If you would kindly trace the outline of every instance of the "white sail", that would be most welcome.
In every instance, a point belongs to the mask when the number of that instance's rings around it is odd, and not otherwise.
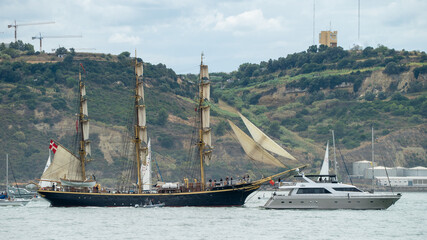
[[[138,105],[137,108],[138,119],[139,133],[139,137],[142,141],[143,144],[146,144],[148,140],[147,138],[146,123],[146,116],[145,105]]]
[[[327,144],[324,158],[322,166],[321,165],[320,175],[329,175],[329,142],[327,142]]]
[[[243,121],[252,136],[254,140],[264,148],[267,150],[279,155],[285,157],[289,159],[296,160],[296,159],[280,146],[258,128],[246,118],[241,114],[239,112],[239,115]]]
[[[88,116],[88,110],[87,103],[87,99],[83,99],[85,100],[82,100],[82,104],[83,114],[84,116]]]
[[[52,183],[48,181],[39,181],[39,185],[41,188],[50,187],[52,186]],[[49,149],[49,156],[44,169],[43,174],[48,169],[51,164],[51,152]]]
[[[208,148],[212,146],[211,138],[211,134],[210,129],[209,131],[205,131],[203,135],[203,141],[208,147]]]
[[[81,93],[82,97],[86,96],[86,88],[84,84],[81,89]]]
[[[208,66],[206,65],[201,64],[200,69],[200,76],[201,84],[199,90],[199,95],[203,100],[204,104],[201,108],[202,126],[203,133],[202,137],[203,141],[204,142],[207,149],[208,149],[207,154],[211,154],[210,150],[212,147],[211,133],[210,122],[210,108],[209,104],[210,98],[210,83],[208,70]],[[208,159],[206,159],[206,163],[208,164]]]
[[[143,84],[141,81],[138,85],[137,90],[137,95],[139,101],[141,99],[144,100],[144,91]]]
[[[286,168],[286,166],[280,162],[280,161],[275,158],[265,150],[250,137],[246,134],[232,122],[228,120],[229,123],[232,128],[233,131],[237,137],[241,145],[248,157],[256,161],[280,167]]]
[[[144,105],[140,105],[137,107],[138,113],[138,126],[143,127],[147,126],[146,125],[146,114],[145,107]]]
[[[205,131],[206,128],[210,128],[210,107],[204,107],[203,109],[202,107],[203,126],[202,126]]]
[[[143,64],[142,62],[138,62],[135,69],[135,74],[139,77],[143,75]]]
[[[143,186],[143,190],[146,191],[150,191],[152,190],[152,186],[151,167],[151,142],[152,141],[148,140],[148,144],[147,149],[148,149],[146,159],[145,164],[141,164],[141,173]]]
[[[200,77],[205,80],[205,79],[209,79],[208,66],[206,65],[201,65],[200,72]]]
[[[204,83],[202,87],[203,91],[203,96],[202,94],[203,99],[208,100],[210,100],[210,83]]]
[[[85,120],[83,122],[82,120],[83,134],[83,138],[85,141],[89,139],[89,121]]]
[[[89,155],[91,155],[91,145],[89,141],[87,142],[85,142],[85,148],[86,156]]]
[[[66,178],[70,180],[82,180],[82,174],[81,163],[79,159],[60,144],[57,144],[57,149],[54,155],[52,162],[46,171],[41,175],[41,180],[56,181],[60,181],[60,178]]]

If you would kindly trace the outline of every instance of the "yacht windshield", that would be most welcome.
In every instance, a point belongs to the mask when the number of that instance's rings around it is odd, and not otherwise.
[[[340,191],[351,192],[360,192],[362,191],[354,187],[341,187],[339,188],[332,188],[336,191]]]
[[[297,194],[326,194],[330,193],[327,189],[323,188],[300,188],[299,190],[298,188]]]

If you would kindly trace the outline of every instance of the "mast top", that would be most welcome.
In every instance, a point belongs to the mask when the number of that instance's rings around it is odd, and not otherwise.
[[[201,65],[203,65],[203,63],[204,53],[202,51],[201,56]]]

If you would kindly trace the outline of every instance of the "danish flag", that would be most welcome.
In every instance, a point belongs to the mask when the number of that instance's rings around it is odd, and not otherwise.
[[[54,140],[51,140],[50,143],[49,149],[52,150],[52,151],[55,155],[58,146],[52,141]]]

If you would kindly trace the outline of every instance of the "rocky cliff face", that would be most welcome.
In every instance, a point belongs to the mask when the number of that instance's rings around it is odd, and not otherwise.
[[[375,138],[374,147],[374,158],[378,165],[384,165],[388,167],[392,167],[403,166],[408,167],[423,166],[427,165],[426,161],[427,157],[426,149],[427,145],[427,124],[423,124],[413,128],[403,129],[379,138]],[[366,142],[366,143],[355,149],[343,152],[344,158],[347,164],[349,164],[356,161],[367,160],[371,161],[372,157],[372,147],[371,142]]]

